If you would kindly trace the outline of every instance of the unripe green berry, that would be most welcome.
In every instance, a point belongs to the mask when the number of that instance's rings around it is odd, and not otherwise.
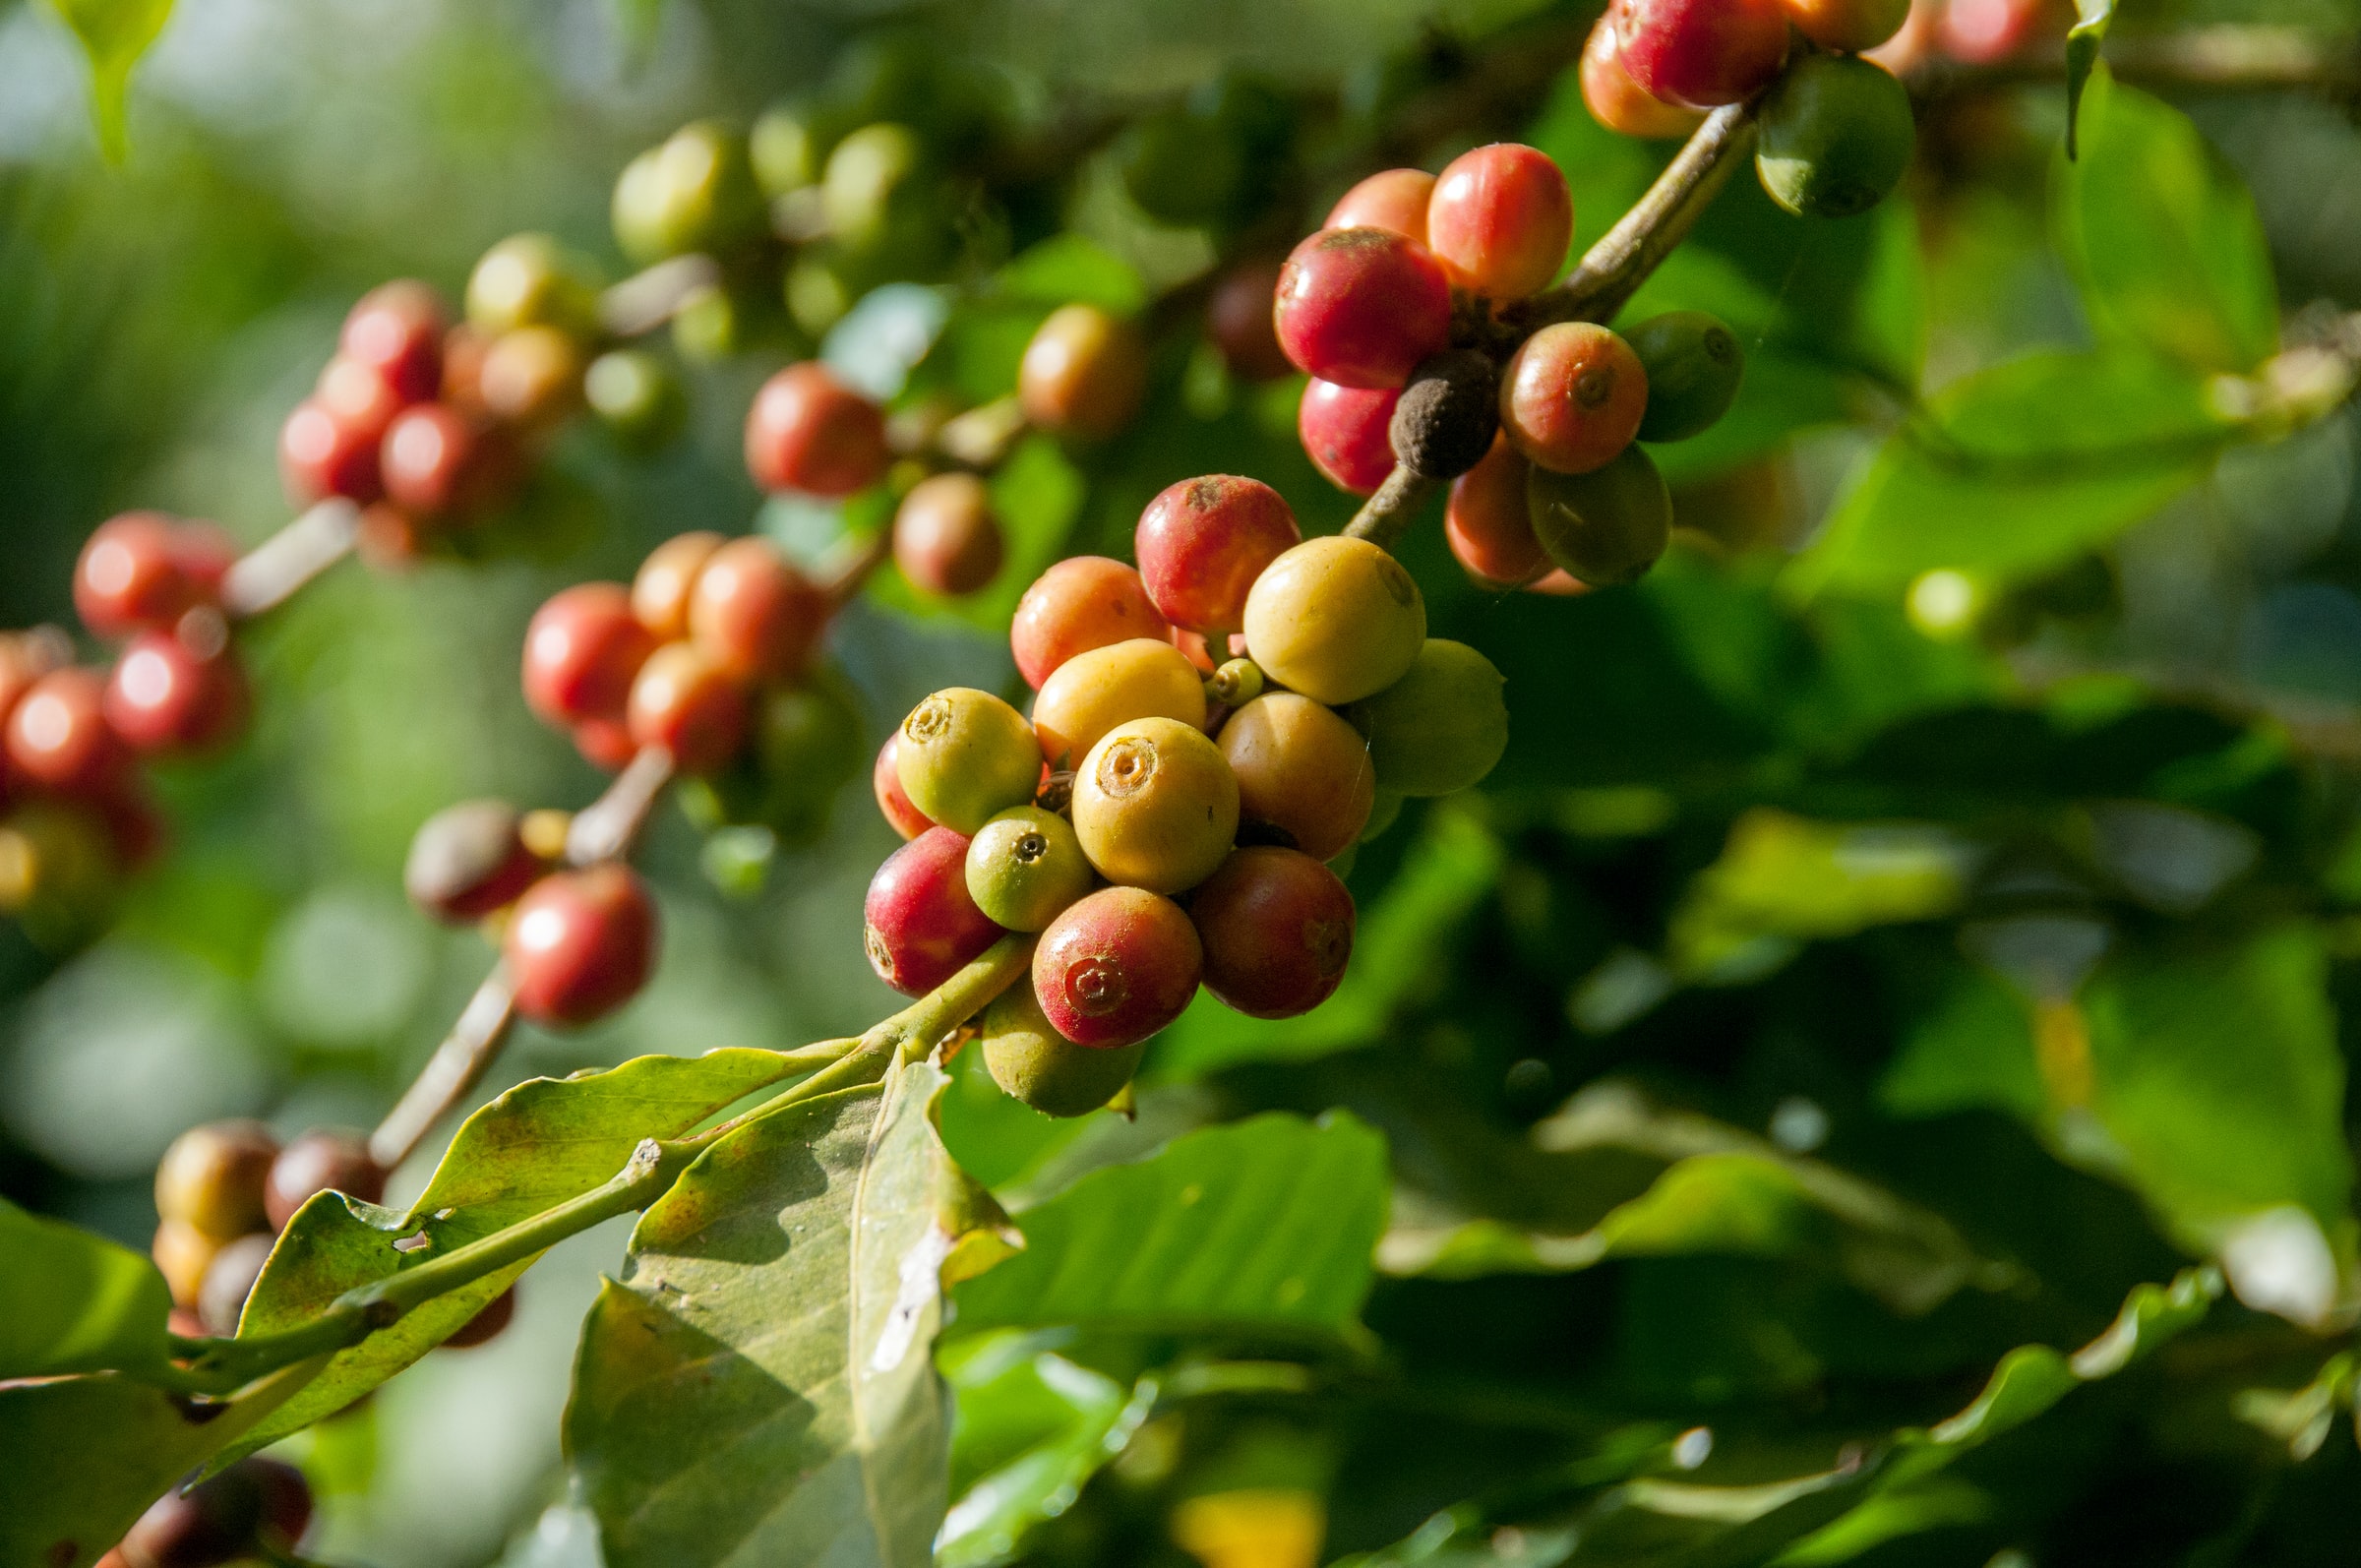
[[[764,195],[774,198],[817,184],[823,173],[826,155],[833,144],[833,134],[824,114],[806,104],[790,102],[773,105],[755,120],[750,139],[750,156],[753,172]]]
[[[891,123],[866,125],[843,139],[830,153],[826,165],[821,199],[830,236],[855,251],[878,246],[896,228],[896,219],[913,205],[929,167],[925,145],[909,126]]]
[[[1536,534],[1553,563],[1584,583],[1602,586],[1636,580],[1662,556],[1669,541],[1671,507],[1667,489],[1652,458],[1635,443],[1603,468],[1582,474],[1562,474],[1535,465],[1528,478],[1528,506]]]
[[[1265,685],[1262,670],[1249,659],[1237,658],[1224,661],[1204,682],[1208,702],[1236,708],[1252,700],[1262,693]]]
[[[1700,434],[1725,416],[1739,390],[1745,359],[1736,335],[1717,318],[1699,311],[1675,311],[1653,317],[1624,334],[1646,371],[1649,394],[1637,439],[1654,442],[1681,441]]]
[[[1394,686],[1354,705],[1349,716],[1368,741],[1368,753],[1380,786],[1403,796],[1444,796],[1480,782],[1499,760],[1508,741],[1508,711],[1502,694],[1504,679],[1487,658],[1470,645],[1447,639],[1429,638],[1408,674]]]
[[[860,771],[868,756],[858,706],[840,675],[825,668],[796,687],[771,689],[757,696],[749,745],[728,768],[707,777],[681,781],[680,798],[694,824],[708,832],[725,825],[768,826],[781,843],[792,846],[812,842],[825,827],[837,791]]]
[[[1875,207],[1898,184],[1911,157],[1915,128],[1907,90],[1886,69],[1859,56],[1816,54],[1796,62],[1778,82],[1765,105],[1756,161],[1763,189],[1783,208],[1800,216],[1847,217]]]
[[[760,234],[767,220],[761,194],[755,183],[745,141],[712,120],[686,125],[659,147],[636,157],[618,180],[611,210],[617,241],[627,256],[639,265],[690,252],[728,253]]]
[[[973,689],[953,688],[936,693],[915,708],[903,723],[897,757],[897,773],[912,804],[932,820],[964,836],[974,834],[998,813],[1033,801],[1042,770],[1042,754],[1031,727],[1015,709],[995,694]]]
[[[1243,617],[1248,652],[1273,682],[1332,706],[1350,702],[1389,687],[1408,670],[1425,636],[1425,608],[1414,578],[1389,553],[1365,540],[1333,535],[1308,540],[1283,553],[1258,577],[1248,595]]]
[[[1105,1106],[1133,1077],[1147,1043],[1143,1040],[1120,1047],[1085,1047],[1065,1040],[1048,1020],[1028,977],[1011,986],[987,1009],[982,1022],[982,1046],[986,1066],[997,1084],[1011,1097],[1050,1116],[1076,1117]]]
[[[635,452],[652,452],[676,437],[686,419],[687,400],[678,379],[659,357],[640,349],[617,349],[593,358],[584,374],[583,392],[590,409],[621,443]]]
[[[1399,819],[1407,798],[1402,793],[1380,787],[1375,792],[1368,819],[1360,832],[1358,842],[1366,843],[1378,838],[1391,828]],[[1346,874],[1341,868],[1337,874]]]
[[[1498,374],[1489,357],[1472,350],[1451,350],[1424,361],[1415,371],[1391,417],[1388,436],[1397,461],[1425,478],[1453,479],[1473,468],[1489,450],[1498,427]]]
[[[964,873],[971,897],[986,916],[999,926],[1018,932],[1041,932],[1061,911],[1090,891],[1095,876],[1072,825],[1065,818],[1037,807],[1023,806],[1000,813],[984,825],[969,842]]]
[[[468,323],[491,337],[524,326],[549,325],[582,337],[594,336],[598,329],[598,289],[585,268],[546,234],[526,233],[506,238],[486,252],[469,276],[465,300]]]

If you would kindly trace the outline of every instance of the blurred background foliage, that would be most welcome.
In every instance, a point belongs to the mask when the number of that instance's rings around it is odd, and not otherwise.
[[[2058,1410],[1939,1471],[1913,1472],[1783,1562],[2345,1562],[2361,1453],[2322,1424],[2352,1398],[2336,1349],[2357,1301],[2346,1002],[2361,955],[2361,510],[2352,410],[2208,438],[2095,509],[2059,499],[2071,457],[2033,439],[2030,500],[1931,491],[1864,521],[1906,423],[2030,350],[2090,354],[2122,335],[2088,258],[2138,243],[2137,219],[2057,242],[2063,97],[2051,85],[1934,98],[1905,196],[1855,221],[1794,223],[1740,178],[1639,304],[1715,308],[1747,336],[1747,394],[1712,436],[1664,452],[1685,532],[1641,585],[1571,601],[1471,587],[1427,525],[1406,547],[1439,633],[1475,642],[1507,673],[1515,737],[1482,795],[1421,805],[1359,855],[1362,943],[1344,993],[1306,1019],[1257,1026],[1201,1003],[1153,1049],[1135,1121],[1043,1122],[961,1062],[944,1124],[955,1153],[1012,1205],[1124,1201],[1103,1168],[1146,1153],[1294,1182],[1343,1230],[1389,1211],[1361,1335],[1352,1274],[1314,1348],[1154,1332],[992,1333],[995,1275],[971,1287],[943,1365],[963,1397],[948,1561],[1292,1563],[1290,1531],[1382,1563],[1751,1560],[1659,1489],[1614,1523],[1599,1488],[1656,1469],[1732,1487],[1819,1472],[1850,1442],[1958,1413],[2011,1346],[2090,1340],[2136,1285],[2215,1258],[2235,1298],[2117,1382],[2105,1357],[2054,1373]],[[493,239],[542,227],[623,271],[606,230],[610,184],[627,157],[696,115],[752,115],[888,24],[976,68],[1020,121],[1161,101],[1231,66],[1257,69],[1324,107],[1302,176],[1308,214],[1367,165],[1366,119],[1510,29],[1579,38],[1587,14],[1541,0],[996,0],[937,7],[721,0],[182,0],[134,82],[126,162],[101,160],[74,41],[45,6],[0,8],[0,625],[70,624],[69,566],[92,522],[133,504],[217,518],[250,544],[284,519],[271,451],[355,294],[390,274],[455,286]],[[740,412],[787,348],[695,371],[691,438],[639,462],[576,429],[558,446],[528,558],[332,574],[251,633],[261,722],[234,755],[161,779],[176,839],[102,941],[63,959],[0,929],[0,1193],[144,1247],[154,1157],[187,1124],[252,1113],[284,1129],[371,1121],[433,1047],[488,959],[400,903],[398,864],[418,821],[463,796],[578,806],[600,780],[525,712],[514,677],[524,619],[555,586],[629,571],[673,532],[761,524],[796,546],[834,524],[757,496],[737,458]],[[621,1234],[569,1242],[521,1288],[519,1327],[488,1349],[442,1354],[299,1447],[328,1503],[320,1556],[391,1567],[595,1562],[587,1517],[567,1505],[557,1440],[575,1327]],[[938,685],[1011,686],[1002,629],[1016,590],[1054,554],[1123,548],[1140,503],[1174,478],[1224,469],[1271,479],[1316,530],[1350,515],[1295,443],[1294,389],[1236,386],[1185,341],[1167,344],[1148,414],[1103,450],[1029,446],[998,481],[1016,548],[999,590],[948,611],[887,581],[841,623],[837,649],[874,733]],[[860,893],[893,838],[852,784],[817,845],[783,852],[760,891],[724,897],[670,811],[646,849],[667,923],[660,980],[612,1023],[565,1040],[522,1031],[490,1086],[650,1053],[787,1043],[855,1031],[887,1009],[861,956]],[[2258,222],[2279,308],[2294,323],[2361,306],[2361,144],[2346,104],[2299,91],[2190,97],[2136,153],[2183,159],[2202,251]],[[1084,236],[992,264],[916,375],[996,395],[1034,321],[1063,298],[1132,306],[1207,266],[1212,242],[1139,213],[1097,151],[1051,213]],[[1521,134],[1567,167],[1587,241],[1644,186],[1663,154],[1598,131],[1566,77],[1539,74],[1405,154],[1431,167],[1476,140]],[[1264,1110],[1341,1110],[1384,1135],[1393,1190],[1272,1154],[1168,1141]],[[2025,429],[2104,435],[2161,394],[2147,367],[2119,386],[2083,367],[2017,405]],[[2349,5],[2133,6],[2121,32],[2263,20],[2351,39]],[[829,356],[898,379],[889,342],[941,297],[901,294],[829,338]],[[1834,512],[1891,548],[1807,549]],[[2167,335],[2206,301],[2151,300]],[[1190,1500],[1277,1496],[1275,1515]]]

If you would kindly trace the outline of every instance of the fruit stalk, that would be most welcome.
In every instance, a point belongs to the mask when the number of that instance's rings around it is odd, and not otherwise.
[[[275,607],[352,551],[360,531],[360,510],[342,497],[330,497],[304,512],[231,566],[222,582],[221,608],[230,619],[252,618]]]

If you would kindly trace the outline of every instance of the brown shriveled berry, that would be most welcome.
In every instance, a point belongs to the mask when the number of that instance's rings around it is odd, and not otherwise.
[[[1488,357],[1471,350],[1452,350],[1420,364],[1397,403],[1389,424],[1390,445],[1397,460],[1419,475],[1433,479],[1453,479],[1475,467],[1488,451],[1498,427],[1497,372]]]

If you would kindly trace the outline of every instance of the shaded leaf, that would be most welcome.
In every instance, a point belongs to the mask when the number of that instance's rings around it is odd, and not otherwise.
[[[1120,1454],[1154,1406],[1157,1389],[1151,1380],[1130,1388],[1035,1345],[1028,1335],[987,1337],[946,1357],[944,1371],[958,1401],[952,1452],[953,1487],[959,1494],[946,1515],[937,1549],[940,1568],[978,1568],[1009,1559],[1032,1527],[1066,1511],[1090,1477]]]
[[[2099,50],[2115,10],[2114,0],[2076,0],[2077,20],[2068,32],[2066,50],[2067,126],[2066,151],[2069,159],[2079,156],[2079,125],[2081,104],[2088,82],[2099,58]]]
[[[109,160],[120,162],[127,150],[125,127],[126,102],[130,73],[160,32],[172,10],[172,0],[51,0],[81,43],[90,62],[93,116],[102,151]]]
[[[57,1221],[37,1217],[0,1199],[0,1379],[111,1369],[137,1371],[160,1366],[165,1358],[169,1293],[151,1260],[104,1238]]]

